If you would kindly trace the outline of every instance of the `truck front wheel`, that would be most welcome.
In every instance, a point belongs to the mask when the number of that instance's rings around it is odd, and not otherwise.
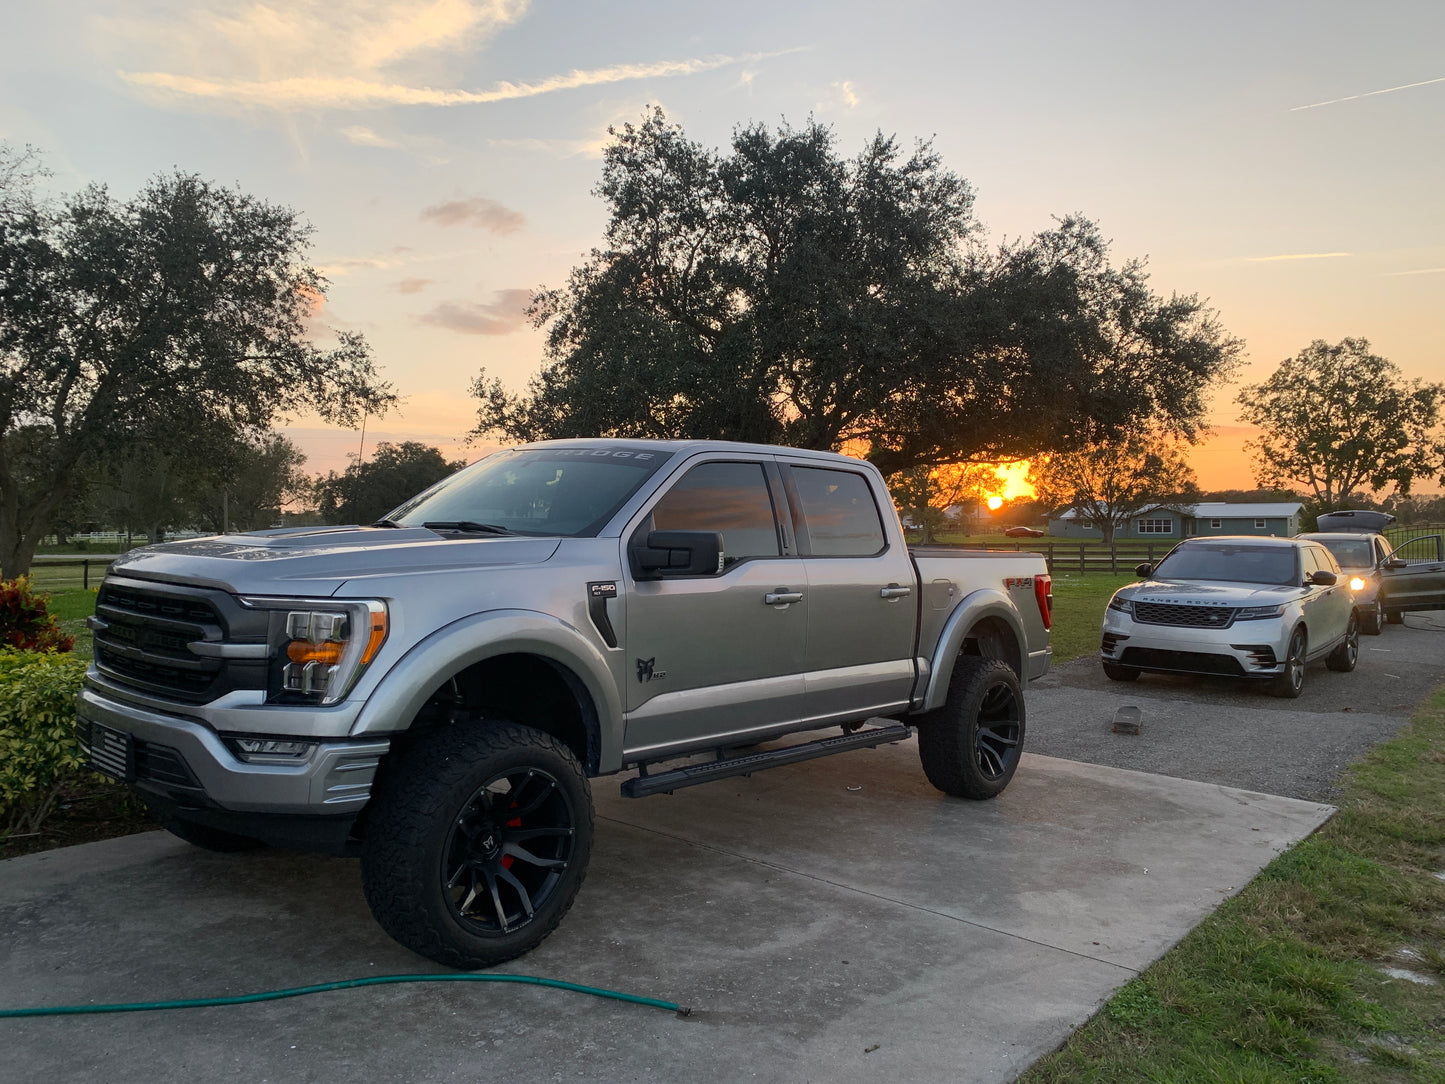
[[[945,705],[918,718],[919,755],[927,778],[938,789],[952,796],[974,799],[992,799],[1006,788],[1019,763],[1025,732],[1025,712],[1022,691],[1013,669],[1001,660],[964,655],[956,660]]]
[[[367,824],[361,862],[364,893],[377,922],[399,943],[439,963],[466,970],[495,965],[531,950],[553,931],[576,897],[587,867],[593,836],[593,811],[587,780],[574,754],[555,738],[530,728],[508,723],[459,725],[429,736],[402,754],[377,787]]]

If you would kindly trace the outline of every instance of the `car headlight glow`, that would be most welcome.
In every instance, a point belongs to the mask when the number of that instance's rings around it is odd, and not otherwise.
[[[1349,583],[1350,591],[1357,592],[1364,590],[1366,586],[1366,580],[1360,577],[1356,576],[1350,579]]]

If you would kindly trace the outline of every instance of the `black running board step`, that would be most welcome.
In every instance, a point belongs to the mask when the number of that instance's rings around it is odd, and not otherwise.
[[[660,793],[670,793],[681,788],[805,761],[860,748],[868,748],[904,740],[913,735],[913,727],[905,724],[894,724],[859,731],[839,736],[744,756],[715,760],[655,774],[644,774],[623,783],[620,791],[624,797],[638,798]]]

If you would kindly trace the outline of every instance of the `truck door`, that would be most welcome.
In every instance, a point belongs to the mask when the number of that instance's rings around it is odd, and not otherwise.
[[[805,678],[809,716],[857,715],[860,709],[886,715],[908,706],[915,677],[914,649],[918,604],[914,567],[905,546],[890,542],[869,478],[860,471],[802,465],[796,462],[783,466],[796,539],[806,573],[808,594]]]
[[[693,741],[762,729],[803,715],[803,668],[808,604],[804,571],[780,526],[775,508],[782,501],[772,460],[730,458],[706,460],[690,467],[639,514],[622,536],[625,550],[644,544],[652,531],[718,531],[722,536],[722,567],[703,573],[628,580],[624,646],[627,653],[625,755],[646,755]]]

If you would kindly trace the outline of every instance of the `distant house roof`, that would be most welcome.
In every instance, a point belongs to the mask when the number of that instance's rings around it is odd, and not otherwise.
[[[1289,517],[1300,512],[1303,506],[1301,502],[1241,503],[1215,502],[1205,502],[1192,506],[1191,513],[1197,518],[1248,518]]]
[[[1144,507],[1134,514],[1141,515],[1160,510],[1173,511],[1199,519],[1250,518],[1287,518],[1301,512],[1302,502],[1249,503],[1203,502],[1195,505],[1179,505],[1157,504]],[[1092,519],[1076,509],[1069,509],[1052,517],[1061,520]]]

